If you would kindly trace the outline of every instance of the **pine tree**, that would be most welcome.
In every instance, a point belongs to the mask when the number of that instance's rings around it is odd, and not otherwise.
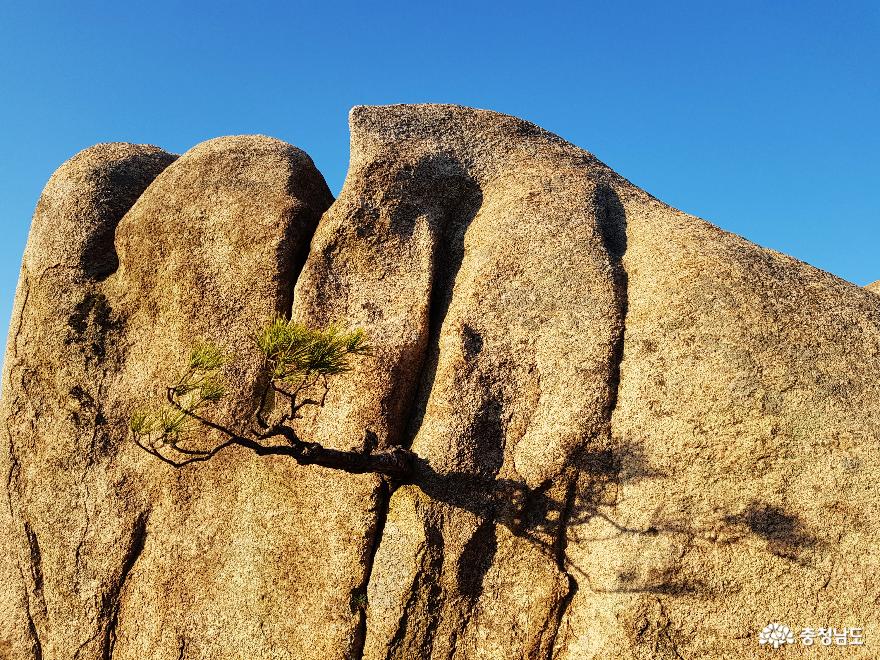
[[[352,358],[370,355],[366,334],[361,329],[347,330],[335,324],[318,330],[287,319],[276,319],[257,333],[254,339],[264,359],[266,382],[260,389],[259,405],[247,432],[243,435],[209,417],[228,392],[221,372],[229,357],[214,343],[201,342],[192,347],[186,369],[166,389],[166,403],[160,407],[137,412],[131,417],[130,428],[136,443],[150,454],[175,467],[208,460],[227,447],[237,445],[250,449],[260,455],[288,455],[302,465],[317,465],[353,473],[380,473],[402,481],[408,478],[413,468],[413,453],[401,447],[366,453],[331,449],[318,443],[304,441],[297,434],[292,424],[307,406],[324,406],[332,377],[350,370]],[[226,439],[210,449],[195,449],[188,441],[205,428],[217,431]],[[268,420],[268,408],[280,400],[283,413]]]

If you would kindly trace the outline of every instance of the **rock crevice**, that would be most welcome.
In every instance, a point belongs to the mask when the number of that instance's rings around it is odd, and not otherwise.
[[[104,636],[103,660],[112,660],[117,638],[117,631],[122,603],[122,598],[127,580],[145,546],[147,534],[148,512],[142,512],[135,521],[131,536],[118,579],[103,599],[103,610],[107,621]]]

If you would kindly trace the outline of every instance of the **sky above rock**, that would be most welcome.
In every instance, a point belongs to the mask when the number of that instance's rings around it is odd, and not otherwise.
[[[880,133],[877,129],[880,10],[875,3],[703,3],[499,3],[476,7],[470,3],[293,3],[158,2],[146,6],[127,3],[5,3],[0,10],[0,149],[0,229],[0,332],[5,335],[23,250],[34,206],[50,174],[75,152],[102,141],[150,143],[179,154],[207,138],[232,134],[266,133],[306,149],[337,194],[348,170],[348,111],[352,105],[409,102],[447,102],[492,109],[528,119],[590,151],[628,179],[668,203],[765,246],[777,249],[861,285],[880,278],[876,255],[880,198]]]

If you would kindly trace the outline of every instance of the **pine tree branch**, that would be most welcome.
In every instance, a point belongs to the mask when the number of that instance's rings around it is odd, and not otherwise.
[[[188,366],[173,385],[165,389],[169,408],[132,414],[130,425],[136,443],[150,454],[175,467],[208,460],[227,447],[238,444],[260,455],[282,455],[292,457],[301,465],[316,465],[357,474],[372,472],[404,480],[409,479],[414,468],[415,454],[401,446],[373,452],[374,443],[366,443],[366,453],[327,448],[318,443],[303,441],[288,423],[300,417],[300,410],[309,405],[324,407],[329,389],[328,376],[350,371],[348,361],[351,357],[370,355],[370,349],[363,329],[349,330],[333,324],[321,329],[313,329],[279,317],[255,335],[256,343],[264,355],[265,378],[254,418],[256,429],[250,428],[248,437],[204,416],[203,409],[218,402],[226,392],[219,378],[219,370],[228,358],[215,344],[200,341],[191,350]],[[192,428],[190,421],[221,433],[227,440],[208,450],[193,449],[180,445]],[[266,410],[277,402],[276,394],[288,399],[289,411],[274,419]],[[307,393],[320,382],[324,385],[320,398],[310,398]],[[284,444],[263,444],[273,438],[283,439]],[[185,458],[169,457],[172,452]],[[270,405],[269,394],[274,396]]]
[[[150,453],[175,467],[181,467],[190,463],[206,461],[226,447],[237,445],[250,449],[260,456],[279,455],[292,457],[299,465],[315,465],[356,474],[371,473],[383,474],[399,480],[407,480],[412,474],[415,454],[401,446],[375,452],[366,453],[328,448],[319,443],[303,441],[292,428],[282,423],[276,424],[263,431],[252,431],[257,439],[248,438],[181,405],[173,388],[168,388],[167,397],[172,406],[194,420],[225,435],[229,439],[208,451],[181,448],[178,442],[168,442],[166,446],[189,457],[179,461],[175,461],[159,453],[158,448],[144,444],[136,437],[137,444]],[[286,440],[285,445],[265,445],[258,441],[280,436]]]

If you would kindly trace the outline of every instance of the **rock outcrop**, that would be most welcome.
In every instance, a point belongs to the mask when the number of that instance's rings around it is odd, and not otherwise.
[[[239,658],[257,659],[746,658],[760,654],[756,633],[773,620],[795,627],[862,627],[869,658],[872,630],[880,630],[876,506],[880,493],[880,299],[876,294],[726,232],[657,201],[578,148],[529,123],[505,115],[451,106],[390,106],[352,110],[351,169],[337,201],[303,151],[266,137],[236,137],[207,141],[178,158],[150,146],[100,145],[75,156],[53,175],[37,207],[22,270],[3,374],[2,437],[7,486],[0,538],[0,656],[18,659]],[[176,470],[141,451],[129,438],[126,419],[183,365],[190,342],[205,337],[237,352],[227,374],[236,385],[219,416],[232,426],[253,415],[261,364],[248,338],[254,327],[280,313],[317,326],[337,319],[368,330],[374,354],[334,380],[325,406],[297,422],[299,435],[339,449],[364,450],[402,443],[418,456],[413,480],[400,485],[229,448],[208,461]]]

